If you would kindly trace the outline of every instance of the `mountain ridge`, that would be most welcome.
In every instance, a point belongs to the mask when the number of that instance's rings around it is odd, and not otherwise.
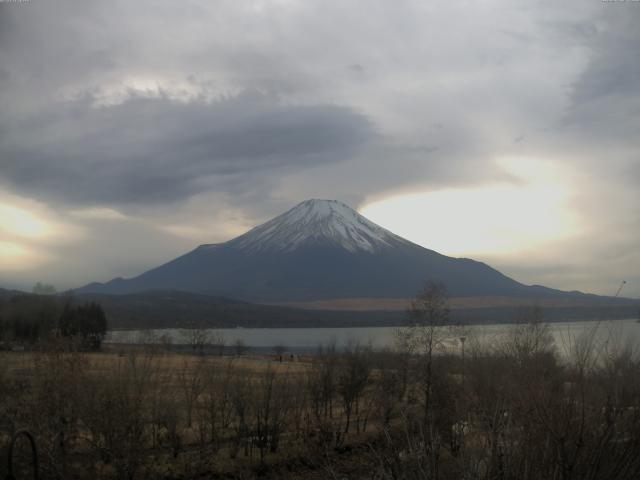
[[[287,211],[237,237],[222,243],[200,245],[193,250],[131,279],[116,278],[104,284],[92,283],[76,290],[80,293],[124,294],[156,289],[179,290],[201,294],[216,295],[248,301],[266,303],[362,297],[406,298],[414,296],[425,282],[430,280],[444,283],[452,296],[510,296],[529,297],[586,295],[581,293],[559,291],[541,286],[527,286],[508,277],[485,263],[471,259],[449,257],[411,242],[370,221],[343,203],[333,200],[312,199],[300,203]]]

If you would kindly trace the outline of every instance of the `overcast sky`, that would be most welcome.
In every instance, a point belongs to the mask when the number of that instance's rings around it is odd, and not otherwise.
[[[0,286],[26,288],[41,280],[65,288],[137,274],[202,244],[224,241],[308,198],[341,199],[384,227],[441,253],[483,260],[519,281],[612,295],[625,279],[624,296],[640,297],[640,2],[567,1],[291,0],[263,1],[30,1],[20,3],[0,2]]]

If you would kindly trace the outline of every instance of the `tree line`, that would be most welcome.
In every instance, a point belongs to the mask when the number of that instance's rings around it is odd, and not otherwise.
[[[0,298],[0,342],[7,346],[21,345],[30,347],[46,342],[49,338],[57,336],[67,338],[72,338],[84,348],[98,350],[107,331],[107,318],[102,308],[99,304],[92,302],[81,304],[74,304],[72,298],[65,296],[58,296],[50,294],[16,294],[5,298]]]

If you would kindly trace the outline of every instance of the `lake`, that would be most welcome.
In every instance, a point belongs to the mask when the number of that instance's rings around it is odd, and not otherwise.
[[[247,328],[213,329],[201,331],[211,338],[222,335],[227,346],[231,346],[240,341],[254,352],[272,351],[274,346],[283,346],[291,353],[312,353],[321,345],[335,344],[338,349],[343,349],[350,343],[367,344],[377,349],[394,347],[398,327],[355,327],[353,328]],[[620,320],[559,322],[548,324],[559,352],[566,353],[577,340],[590,334],[598,346],[635,346],[640,338],[640,323],[635,319]],[[495,345],[513,332],[514,324],[486,324],[451,328],[443,327],[438,328],[439,334],[445,341],[449,348],[459,348],[461,344],[459,338],[465,336],[467,349],[477,345]],[[161,330],[114,330],[108,332],[105,342],[115,344],[151,344],[169,341],[174,345],[189,344],[190,331],[183,329],[163,329]]]

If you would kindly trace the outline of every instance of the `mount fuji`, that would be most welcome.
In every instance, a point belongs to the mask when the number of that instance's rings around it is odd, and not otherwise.
[[[352,298],[408,298],[414,296],[425,282],[431,280],[445,284],[451,296],[549,297],[579,295],[538,286],[526,286],[504,275],[487,265],[470,259],[449,257],[410,242],[373,223],[348,206],[338,201],[311,199],[303,202],[282,214],[225,243],[201,245],[189,253],[131,279],[118,278],[103,284],[95,282],[75,291],[81,293],[125,294],[154,290],[172,290],[227,297],[261,303],[280,303]]]

